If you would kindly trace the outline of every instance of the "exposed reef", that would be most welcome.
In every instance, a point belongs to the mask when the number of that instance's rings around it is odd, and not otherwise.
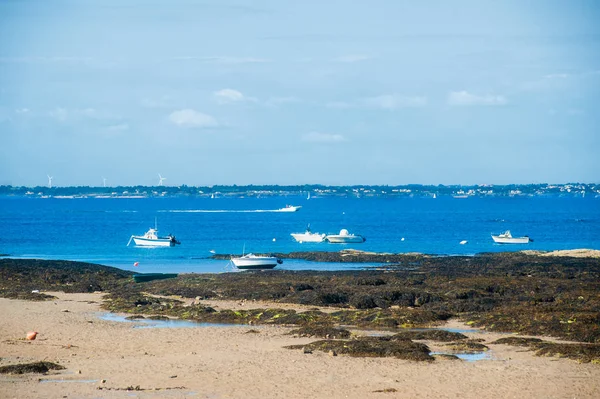
[[[600,259],[539,256],[516,253],[484,254],[471,257],[456,256],[441,257],[360,253],[352,259],[373,261],[373,257],[393,257],[379,268],[357,271],[295,271],[277,270],[254,272],[211,274],[185,274],[173,279],[140,283],[134,283],[131,272],[101,266],[74,262],[0,259],[0,296],[29,299],[32,290],[77,292],[104,291],[108,294],[103,306],[108,310],[133,314],[172,317],[198,321],[252,324],[281,324],[301,326],[352,326],[381,329],[397,329],[407,327],[428,327],[440,325],[450,318],[459,318],[473,326],[495,331],[554,337],[589,343],[600,343]],[[271,309],[217,310],[200,302],[207,299],[257,300],[335,308],[327,312],[316,310],[298,312],[288,309]],[[192,306],[183,298],[196,298]],[[342,256],[344,251],[327,256]]]

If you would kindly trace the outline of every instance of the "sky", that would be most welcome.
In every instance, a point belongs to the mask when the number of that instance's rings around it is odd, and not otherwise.
[[[600,182],[600,2],[593,0],[503,0],[406,1],[402,0],[314,0],[292,1],[270,0],[0,0],[0,185],[46,185],[53,175],[53,186],[106,185],[157,185],[161,173],[164,185],[329,184],[479,184]]]

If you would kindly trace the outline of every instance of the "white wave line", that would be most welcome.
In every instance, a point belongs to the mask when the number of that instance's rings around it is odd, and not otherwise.
[[[284,213],[284,211],[278,210],[158,210],[158,212],[175,213],[262,213],[269,212]]]

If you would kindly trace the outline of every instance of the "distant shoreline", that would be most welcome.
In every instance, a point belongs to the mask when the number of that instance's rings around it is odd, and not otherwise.
[[[422,185],[418,184],[396,185],[358,185],[336,186],[314,184],[300,185],[256,185],[170,186],[115,186],[109,187],[87,186],[37,186],[33,187],[4,185],[0,187],[0,196],[35,198],[77,199],[82,198],[125,198],[129,199],[136,198],[193,197],[217,199],[222,198],[259,198],[285,196],[299,196],[309,200],[315,200],[321,197],[351,197],[355,198],[374,197],[421,197],[434,199],[443,197],[457,199],[493,197],[565,197],[600,198],[600,183],[577,183],[545,184],[518,184],[496,185],[491,184],[469,185]]]

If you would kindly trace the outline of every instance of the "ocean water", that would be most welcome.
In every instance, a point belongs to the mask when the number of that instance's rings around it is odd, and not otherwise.
[[[524,249],[549,250],[584,248],[600,249],[600,198],[531,197],[455,198],[450,197],[426,198],[359,198],[327,197],[307,199],[299,196],[261,198],[77,198],[73,199],[0,197],[0,252],[15,257],[88,261],[140,272],[221,272],[229,270],[228,261],[208,259],[213,253],[228,254],[309,251],[337,251],[348,248],[379,252],[417,252],[442,255],[471,255],[483,252],[515,251]],[[356,244],[296,243],[289,233],[303,232],[309,223],[313,232],[336,233],[343,228],[366,237],[366,243]],[[141,248],[127,245],[131,234],[142,235],[157,219],[159,235],[174,234],[183,244],[172,248]],[[286,260],[277,268],[295,270],[308,269],[331,270],[361,268],[366,265],[339,264]],[[493,242],[490,233],[500,233],[510,229],[514,236],[529,235],[535,242],[523,245],[500,245]],[[265,212],[281,208],[288,204],[303,206],[298,212]]]

